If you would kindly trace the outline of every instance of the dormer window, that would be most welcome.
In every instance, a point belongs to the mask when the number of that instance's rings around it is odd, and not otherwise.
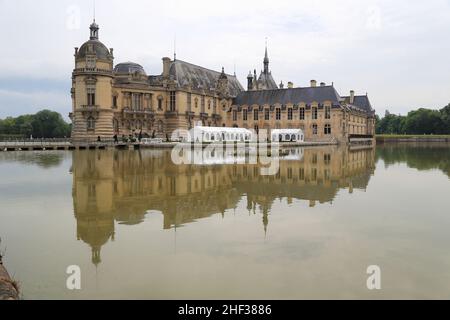
[[[96,66],[96,59],[93,57],[87,57],[86,60],[86,67],[89,68],[95,68]]]

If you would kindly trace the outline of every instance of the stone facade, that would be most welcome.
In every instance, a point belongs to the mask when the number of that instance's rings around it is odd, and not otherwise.
[[[341,97],[332,86],[317,85],[316,81],[311,81],[311,85],[305,88],[294,88],[291,82],[286,89],[283,85],[277,86],[269,69],[269,60],[267,50],[264,59],[264,69],[259,77],[249,74],[247,91],[241,86],[236,76],[207,69],[181,60],[166,58],[162,58],[163,72],[159,75],[148,75],[141,65],[130,62],[114,64],[113,49],[109,49],[99,41],[99,28],[95,21],[90,27],[90,40],[75,50],[75,68],[72,75],[72,99],[73,103],[71,117],[73,124],[72,140],[82,142],[100,139],[112,139],[116,134],[117,138],[140,135],[148,137],[168,138],[175,129],[190,129],[200,122],[206,126],[242,127],[256,130],[282,128],[300,128],[304,130],[306,141],[331,141],[348,142],[350,135],[369,136],[374,135],[375,115],[367,96],[355,96],[353,91],[348,97]]]

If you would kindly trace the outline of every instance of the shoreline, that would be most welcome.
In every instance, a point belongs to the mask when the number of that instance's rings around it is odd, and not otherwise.
[[[17,283],[11,278],[4,265],[3,264],[2,257],[0,254],[0,301],[3,300],[18,300],[19,298],[19,291]]]
[[[396,135],[391,136],[385,135],[387,136],[380,135],[382,136],[376,136],[376,140],[377,144],[390,143],[415,143],[419,142],[428,143],[432,143],[436,142],[443,143],[450,143],[450,136],[420,136],[414,135],[410,136],[404,135],[406,136]]]

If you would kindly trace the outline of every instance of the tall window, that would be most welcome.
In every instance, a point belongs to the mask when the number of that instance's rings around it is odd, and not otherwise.
[[[205,98],[206,97],[202,96],[201,101],[201,113],[205,113]]]
[[[329,119],[327,120],[331,119],[331,108],[330,106],[326,106],[325,109],[325,119]]]
[[[317,135],[318,133],[318,126],[319,125],[315,124],[313,126],[313,135]]]
[[[317,120],[318,118],[318,109],[317,107],[313,107],[312,110],[312,118],[313,120]]]
[[[288,110],[288,120],[293,120],[293,110],[294,109],[290,108]]]
[[[300,120],[305,120],[305,108],[300,108]]]
[[[90,106],[95,106],[95,100],[96,102],[95,95],[95,88],[91,87],[88,87],[87,90],[87,105]]]
[[[331,135],[331,124],[326,124],[324,130],[325,135]]]
[[[141,110],[142,108],[142,95],[137,93],[132,95],[132,109],[135,110]]]
[[[249,110],[245,109],[243,111],[243,120],[246,121],[248,120],[248,111]]]
[[[175,91],[171,91],[170,94],[170,111],[173,112],[176,110],[176,93]]]
[[[164,98],[160,97],[158,99],[158,110],[162,110],[163,108],[163,99]]]
[[[265,109],[265,120],[268,121],[270,120],[270,110],[269,109]]]
[[[281,120],[281,110],[282,109],[278,108],[276,110],[276,120]]]
[[[254,121],[258,121],[259,119],[259,111],[260,110],[256,109],[254,111]]]
[[[233,121],[237,121],[237,110],[233,110]]]
[[[192,108],[192,95],[191,93],[187,93],[187,106],[188,112],[191,112]]]
[[[86,66],[87,68],[91,68],[91,69],[96,67],[96,58],[94,57],[87,57],[86,60]]]
[[[87,129],[90,130],[94,130],[95,128],[95,119],[93,117],[89,117],[87,120]]]
[[[117,96],[113,96],[113,100],[112,98],[113,102],[113,108],[117,108]]]

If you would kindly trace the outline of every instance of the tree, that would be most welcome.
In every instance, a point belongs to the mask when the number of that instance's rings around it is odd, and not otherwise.
[[[438,134],[444,132],[441,116],[439,111],[432,110],[426,109],[421,108],[420,110],[414,111],[409,112],[405,124],[405,129],[406,133],[411,134]]]
[[[440,110],[440,116],[442,121],[443,129],[443,133],[446,134],[450,134],[450,102],[447,106]]]
[[[59,138],[66,137],[70,136],[70,126],[64,121],[62,117],[59,113],[48,110],[43,110],[34,115],[32,122],[32,126],[33,130],[32,133],[34,137],[43,138]]]

